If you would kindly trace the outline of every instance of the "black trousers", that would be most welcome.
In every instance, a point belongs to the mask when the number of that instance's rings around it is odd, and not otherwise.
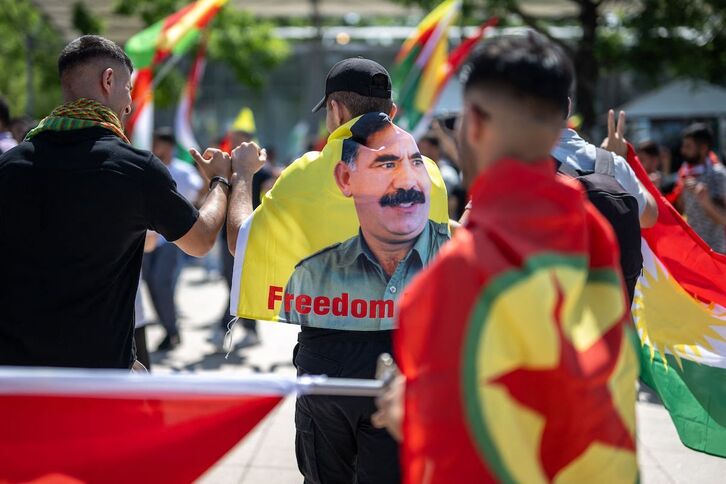
[[[223,275],[229,289],[232,288],[234,262],[234,258],[230,253],[227,247],[226,225],[222,227],[221,235],[222,246],[221,249],[221,262]],[[240,318],[240,321],[244,329],[249,332],[257,333],[257,321],[252,319]],[[228,323],[232,318],[225,309],[225,312],[219,322],[222,329],[226,332]],[[228,297],[226,308],[230,307],[230,300]]]
[[[144,365],[147,369],[147,370],[151,371],[151,364],[148,351],[146,339],[146,325],[141,327],[135,328],[134,336],[135,340],[136,355],[136,359]]]
[[[371,416],[376,410],[373,398],[321,396],[297,397],[295,414],[296,436],[295,448],[298,466],[306,484],[352,483],[363,484],[394,484],[400,482],[399,446],[386,430],[374,428],[371,422]],[[299,335],[293,358],[298,374],[324,374],[330,377],[355,378],[374,378],[378,356],[385,352],[392,353],[391,331],[367,332],[323,330],[304,327]]]

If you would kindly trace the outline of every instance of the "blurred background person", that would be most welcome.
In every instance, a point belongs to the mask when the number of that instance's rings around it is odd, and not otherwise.
[[[5,99],[0,95],[0,155],[14,147],[19,143],[17,142],[10,130],[10,114],[9,107]]]
[[[447,135],[442,132],[439,119],[434,119],[430,130],[416,142],[422,155],[429,158],[435,162],[439,168],[447,190],[449,218],[453,220],[459,220],[463,211],[465,204],[466,193],[462,185],[461,174],[456,164],[450,159],[449,152],[444,147],[445,142],[444,139]]]
[[[649,140],[641,143],[637,147],[636,152],[644,168],[648,174],[650,179],[659,190],[661,190],[663,180],[663,176],[661,154],[661,150],[657,143]]]
[[[713,134],[706,124],[696,123],[688,127],[682,134],[681,155],[685,162],[679,172],[679,180],[683,188],[676,200],[676,206],[686,218],[688,223],[701,238],[716,252],[726,253],[726,168],[715,156],[712,151],[714,144]]]
[[[143,275],[148,287],[151,300],[159,320],[167,333],[157,348],[157,351],[171,350],[179,345],[181,341],[178,328],[176,306],[174,296],[182,261],[182,252],[176,245],[159,236],[154,249],[144,255],[143,266]],[[176,141],[173,130],[167,127],[155,130],[152,151],[167,168],[176,184],[178,192],[191,203],[195,204],[199,192],[203,185],[202,179],[195,168],[191,165],[175,158]]]
[[[10,124],[10,130],[14,139],[15,139],[17,143],[21,143],[30,130],[37,125],[38,122],[27,116],[22,116],[11,119]]]

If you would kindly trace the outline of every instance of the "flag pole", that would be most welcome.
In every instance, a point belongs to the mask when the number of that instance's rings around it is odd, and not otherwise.
[[[369,397],[375,397],[379,396],[385,386],[384,380],[372,379],[334,378],[329,378],[323,375],[319,376],[306,375],[297,378],[295,386],[298,394],[309,395],[346,396]]]

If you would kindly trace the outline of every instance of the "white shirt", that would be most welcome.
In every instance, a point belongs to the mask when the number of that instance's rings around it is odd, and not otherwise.
[[[198,194],[204,184],[202,178],[193,166],[181,160],[174,158],[168,168],[174,181],[176,182],[178,192],[188,200],[193,203],[197,200]]]
[[[551,150],[551,156],[560,162],[580,171],[587,172],[594,171],[596,155],[596,146],[584,141],[573,129],[563,129],[559,143]],[[646,201],[645,188],[641,185],[632,169],[624,158],[614,154],[614,176],[624,189],[636,199],[640,216],[645,209]]]

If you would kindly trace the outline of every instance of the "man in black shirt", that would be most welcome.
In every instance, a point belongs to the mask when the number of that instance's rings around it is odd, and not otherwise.
[[[22,144],[0,156],[0,365],[130,368],[134,362],[134,299],[138,284],[146,230],[156,231],[190,255],[201,256],[210,251],[224,220],[232,175],[232,159],[217,149],[193,154],[204,176],[210,180],[210,193],[198,211],[176,191],[176,186],[164,165],[152,153],[130,147],[120,124],[131,108],[131,62],[119,46],[99,36],[84,36],[66,45],[58,60],[64,104],[44,119]],[[251,176],[236,176],[237,183],[248,183]],[[245,166],[243,171],[254,172],[257,166]]]

